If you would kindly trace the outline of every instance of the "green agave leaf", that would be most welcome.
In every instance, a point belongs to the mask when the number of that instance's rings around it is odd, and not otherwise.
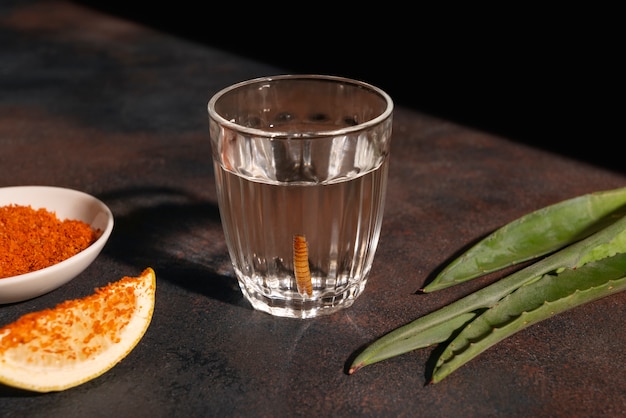
[[[551,205],[525,215],[498,229],[477,243],[449,264],[428,284],[422,290],[427,293],[438,290],[514,265],[551,253],[598,231],[626,214],[626,187],[606,191],[591,193]]]
[[[500,302],[478,316],[453,339],[442,353],[433,372],[432,383],[436,383],[495,344],[529,326],[586,303],[626,290],[626,254],[619,254],[614,256],[589,263],[577,269],[566,269],[555,275],[548,274],[533,283],[525,285],[501,300]]]
[[[368,346],[353,360],[349,373],[351,374],[370,364],[420,348],[443,342],[451,335],[463,328],[473,324],[472,318],[483,310],[490,308],[520,287],[529,285],[546,274],[558,272],[563,269],[578,269],[586,263],[599,260],[615,254],[626,253],[626,217],[622,217],[612,224],[590,236],[567,247],[496,282],[396,329],[381,337]]]

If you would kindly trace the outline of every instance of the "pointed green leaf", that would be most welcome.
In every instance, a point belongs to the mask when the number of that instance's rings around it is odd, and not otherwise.
[[[622,217],[608,227],[547,257],[460,299],[448,305],[415,320],[386,334],[367,347],[353,360],[350,373],[353,373],[363,367],[394,356],[441,342],[440,337],[453,334],[468,324],[472,324],[471,318],[482,310],[490,308],[507,295],[519,288],[541,278],[545,274],[554,273],[566,268],[573,269],[579,268],[586,263],[605,258],[617,253],[626,253],[626,217]]]
[[[449,264],[428,284],[423,288],[424,292],[436,291],[480,276],[492,272],[551,253],[596,232],[626,214],[626,187],[607,191],[591,193],[551,205],[525,215],[500,228],[481,240]]]
[[[527,327],[570,309],[626,289],[626,254],[620,254],[590,263],[576,269],[567,269],[556,275],[544,275],[541,279],[520,288],[480,315],[461,331],[448,345],[439,358],[432,377],[432,383],[437,383],[454,371],[497,343]]]

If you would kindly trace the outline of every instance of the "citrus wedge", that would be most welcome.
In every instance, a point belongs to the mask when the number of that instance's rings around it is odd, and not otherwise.
[[[93,294],[80,299],[65,301],[53,308],[27,314],[12,323],[0,328],[0,383],[10,386],[37,392],[61,391],[82,384],[99,376],[112,368],[130,353],[144,335],[151,321],[155,303],[156,279],[153,269],[147,268],[137,277],[126,277],[95,290]]]

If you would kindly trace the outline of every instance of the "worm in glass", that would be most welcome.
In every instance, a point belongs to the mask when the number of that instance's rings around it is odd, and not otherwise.
[[[304,235],[296,234],[298,235],[294,235],[293,246],[294,271],[299,294],[311,296],[313,292],[313,289],[308,259],[308,244]]]

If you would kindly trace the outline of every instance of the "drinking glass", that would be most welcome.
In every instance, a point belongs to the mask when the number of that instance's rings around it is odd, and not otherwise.
[[[228,87],[215,94],[208,103],[210,135],[220,215],[230,258],[242,292],[253,308],[277,316],[297,318],[311,318],[351,306],[364,290],[378,244],[384,208],[388,171],[393,108],[392,99],[381,89],[363,82],[340,77],[317,75],[281,75],[248,80]]]

